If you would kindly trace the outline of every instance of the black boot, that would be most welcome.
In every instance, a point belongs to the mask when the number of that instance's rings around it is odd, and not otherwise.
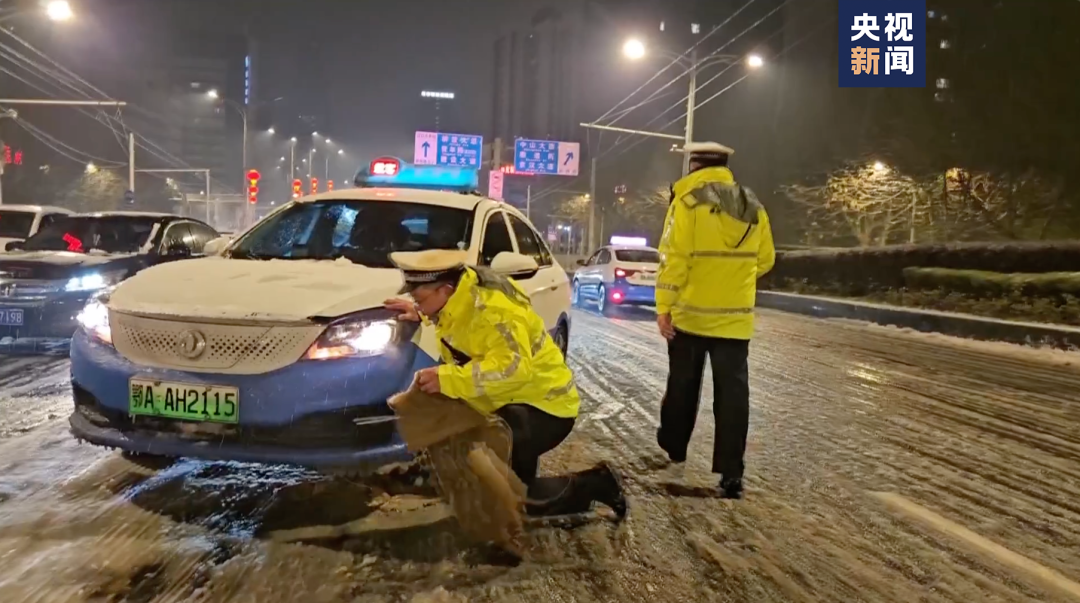
[[[628,510],[628,506],[621,478],[617,473],[608,463],[605,462],[583,473],[578,476],[579,483],[591,500],[606,505],[613,510],[620,521],[624,519]]]
[[[727,499],[733,499],[737,500],[743,498],[743,484],[741,478],[722,478],[719,485],[720,498]]]

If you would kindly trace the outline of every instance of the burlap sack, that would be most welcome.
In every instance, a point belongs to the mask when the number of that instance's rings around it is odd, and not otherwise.
[[[428,395],[414,387],[391,398],[390,405],[398,417],[398,430],[411,452],[422,453],[432,472],[439,493],[451,506],[464,532],[478,541],[494,543],[521,555],[525,487],[509,467],[512,435],[506,423],[496,417],[486,417],[462,402],[439,395]]]

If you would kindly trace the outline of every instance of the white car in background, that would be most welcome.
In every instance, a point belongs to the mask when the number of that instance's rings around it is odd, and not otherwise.
[[[22,242],[59,218],[64,216],[73,215],[72,211],[57,207],[33,205],[1,205],[0,210],[0,251],[8,251],[7,246],[11,243]]]
[[[580,261],[572,281],[572,299],[576,306],[588,301],[594,302],[602,314],[609,315],[619,306],[651,306],[655,304],[655,292],[656,276],[659,269],[660,256],[657,249],[643,245],[625,245],[613,244],[601,248],[587,260]]]

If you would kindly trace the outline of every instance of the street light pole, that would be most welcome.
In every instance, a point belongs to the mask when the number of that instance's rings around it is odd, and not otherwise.
[[[698,65],[697,50],[695,46],[691,53],[690,81],[689,88],[685,129],[684,147],[682,176],[684,177],[689,174],[690,162],[690,153],[686,151],[693,141],[697,83]]]
[[[295,177],[295,151],[297,139],[294,137],[292,137],[290,143],[290,168],[287,180],[287,182],[291,182]]]

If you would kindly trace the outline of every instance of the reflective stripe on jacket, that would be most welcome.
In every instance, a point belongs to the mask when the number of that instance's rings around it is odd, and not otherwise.
[[[751,339],[753,332],[753,315],[756,296],[756,280],[771,269],[776,258],[768,215],[752,192],[737,185],[730,170],[719,166],[696,171],[676,182],[660,245],[661,261],[656,288],[657,311],[661,314],[670,313],[677,329],[696,335],[737,339]]]
[[[560,418],[572,418],[578,415],[580,400],[571,372],[560,350],[546,330],[543,319],[534,311],[525,294],[513,280],[502,283],[513,287],[511,296],[498,287],[483,286],[476,271],[468,269],[438,317],[436,331],[439,339],[468,357],[469,361],[459,367],[446,345],[440,345],[443,362],[438,371],[441,390],[445,396],[462,400],[482,413],[491,414],[509,403],[525,403]]]

